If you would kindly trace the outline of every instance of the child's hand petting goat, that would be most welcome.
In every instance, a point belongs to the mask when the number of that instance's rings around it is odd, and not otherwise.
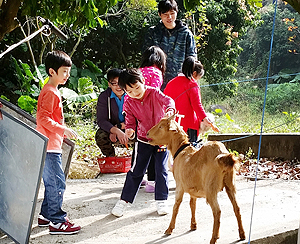
[[[224,187],[233,207],[237,220],[239,232],[239,236],[241,240],[245,240],[245,234],[242,223],[240,209],[237,203],[235,195],[236,191],[235,184],[235,171],[238,167],[240,162],[231,152],[230,154],[222,142],[212,141],[207,142],[198,150],[189,143],[187,135],[174,119],[175,115],[168,118],[164,118],[155,126],[150,129],[147,135],[150,140],[150,144],[155,145],[167,145],[168,150],[170,150],[174,160],[173,169],[173,173],[176,184],[176,197],[171,221],[169,227],[164,233],[170,235],[175,227],[176,217],[185,192],[190,193],[190,205],[192,214],[191,223],[191,230],[196,230],[196,220],[195,216],[196,202],[196,198],[206,198],[207,203],[211,206],[214,218],[213,231],[210,244],[215,244],[219,236],[220,219],[221,211],[217,199],[218,192],[222,191]]]

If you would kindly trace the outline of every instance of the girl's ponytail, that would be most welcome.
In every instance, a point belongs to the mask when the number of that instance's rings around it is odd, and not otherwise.
[[[183,63],[182,68],[182,73],[189,79],[191,79],[194,71],[195,65],[195,58],[192,56],[190,56],[186,58]]]
[[[184,61],[182,67],[182,73],[189,79],[193,78],[192,77],[194,72],[198,73],[197,74],[197,75],[201,75],[201,78],[204,74],[204,71],[203,66],[200,61],[196,60],[196,58],[192,56],[188,56]]]

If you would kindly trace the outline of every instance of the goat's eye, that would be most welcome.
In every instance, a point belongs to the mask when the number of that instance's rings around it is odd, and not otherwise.
[[[162,124],[160,127],[159,125],[159,129],[162,129],[163,128]]]

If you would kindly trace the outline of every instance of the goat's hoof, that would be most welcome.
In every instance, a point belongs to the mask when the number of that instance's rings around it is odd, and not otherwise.
[[[213,238],[213,239],[210,240],[210,244],[215,244],[217,240]]]
[[[194,223],[192,224],[191,225],[191,231],[193,231],[197,229],[197,225],[198,224]]]
[[[165,232],[164,234],[167,235],[171,235],[172,233],[172,229],[168,228]]]
[[[210,244],[215,244],[219,238],[219,237],[216,238],[212,237],[210,241]]]
[[[239,232],[240,240],[245,240],[246,239],[245,232],[241,232],[240,234]]]

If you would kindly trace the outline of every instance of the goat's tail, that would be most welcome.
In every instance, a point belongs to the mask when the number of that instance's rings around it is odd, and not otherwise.
[[[240,165],[240,162],[238,158],[232,153],[227,153],[225,154],[221,154],[217,156],[217,159],[219,163],[220,164],[224,167],[225,167],[231,170],[233,169],[238,170]]]

